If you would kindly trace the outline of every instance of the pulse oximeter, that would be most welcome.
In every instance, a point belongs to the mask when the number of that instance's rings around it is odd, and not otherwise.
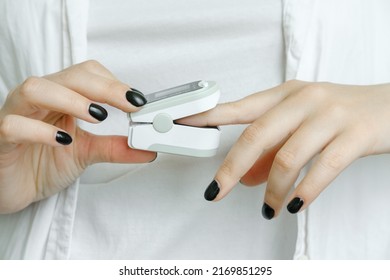
[[[200,157],[210,157],[215,155],[219,146],[220,132],[219,127],[197,127],[179,124],[175,122],[175,120],[209,110],[215,107],[219,101],[220,91],[218,85],[213,81],[197,81],[146,95],[147,104],[139,111],[128,114],[129,120],[129,129],[128,144],[130,148],[173,154]]]

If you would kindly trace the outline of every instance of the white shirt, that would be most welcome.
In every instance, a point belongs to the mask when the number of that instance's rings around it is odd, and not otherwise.
[[[370,1],[329,1],[325,2],[304,0],[283,2],[246,0],[238,5],[236,1],[102,1],[57,1],[43,0],[25,8],[16,1],[4,1],[0,10],[7,9],[9,16],[1,19],[0,34],[5,43],[0,46],[0,88],[3,100],[10,89],[30,75],[42,75],[59,70],[71,64],[90,58],[98,59],[121,80],[146,93],[199,79],[217,80],[223,92],[221,101],[233,100],[282,82],[286,72],[287,78],[353,83],[369,83],[388,82],[389,70],[388,39],[380,36],[372,40],[361,41],[389,25],[385,15],[389,5],[384,0],[372,8]],[[89,168],[75,184],[62,193],[35,204],[16,214],[0,216],[0,258],[43,258],[214,259],[275,259],[308,257],[316,259],[329,258],[388,258],[390,254],[386,247],[389,241],[390,226],[386,224],[389,208],[385,201],[388,196],[388,155],[356,161],[305,211],[297,216],[284,212],[276,219],[267,222],[260,216],[264,187],[250,188],[238,186],[222,201],[214,204],[203,200],[203,193],[229,148],[240,134],[242,127],[227,127],[223,129],[221,146],[217,156],[210,159],[198,159],[160,154],[154,163],[142,165],[99,164]],[[127,134],[126,116],[118,110],[107,107],[110,117],[100,125],[80,124],[83,128],[102,134]],[[375,18],[375,21],[362,21],[360,15],[369,11],[364,18]],[[285,38],[285,57],[283,53],[283,34]],[[38,25],[19,23],[33,21]],[[18,12],[18,21],[11,16]],[[345,21],[345,12],[351,20]]]

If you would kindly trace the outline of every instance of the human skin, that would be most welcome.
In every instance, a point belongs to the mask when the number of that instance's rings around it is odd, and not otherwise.
[[[70,67],[60,72],[42,77],[30,77],[10,92],[0,112],[0,213],[9,213],[19,211],[33,202],[43,199],[57,193],[70,185],[77,179],[87,166],[98,162],[137,163],[149,162],[155,159],[156,153],[152,152],[132,150],[127,146],[127,136],[102,136],[94,135],[79,128],[76,123],[76,119],[81,119],[88,122],[97,124],[107,118],[107,111],[97,103],[104,104],[115,107],[125,112],[134,112],[147,102],[142,93],[119,81],[106,68],[96,61],[88,61]]]
[[[238,101],[219,105],[213,110],[180,120],[188,125],[211,126],[233,124],[249,124],[232,148],[217,172],[213,181],[206,189],[205,196],[207,200],[218,201],[227,195],[239,181],[244,184],[252,186],[267,182],[262,212],[265,219],[271,219],[279,214],[286,201],[288,212],[296,213],[308,207],[329,184],[350,164],[356,159],[370,155],[390,153],[390,84],[370,85],[366,86],[344,85],[321,82],[308,82],[291,80],[276,87],[262,92],[256,93]],[[308,172],[291,193],[291,189],[298,177],[302,168],[312,159],[315,159]]]

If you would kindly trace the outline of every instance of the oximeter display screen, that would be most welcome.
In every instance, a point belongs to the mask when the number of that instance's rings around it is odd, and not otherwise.
[[[154,102],[171,97],[197,90],[203,88],[199,85],[201,81],[195,81],[197,82],[193,82],[175,87],[164,90],[149,94],[146,95],[147,103],[151,103]]]

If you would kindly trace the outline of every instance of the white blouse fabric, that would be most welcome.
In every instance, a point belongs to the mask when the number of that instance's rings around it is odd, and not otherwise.
[[[353,0],[335,1],[296,0],[292,1],[244,0],[239,2],[231,0],[164,1],[44,0],[36,1],[9,0],[0,2],[0,9],[5,16],[0,17],[0,98],[3,103],[8,91],[29,76],[47,74],[87,59],[97,59],[123,81],[146,93],[199,79],[217,80],[222,90],[221,102],[230,101],[275,85],[287,78],[357,84],[389,82],[390,72],[389,38],[386,34],[390,19],[386,15],[390,10],[390,4],[385,1]],[[0,259],[282,259],[299,258],[326,259],[367,259],[389,258],[390,208],[388,204],[390,176],[388,172],[390,157],[385,155],[357,160],[303,213],[296,215],[285,213],[270,222],[260,216],[264,187],[248,188],[239,185],[222,202],[212,203],[203,200],[203,193],[225,155],[242,130],[240,126],[223,127],[220,151],[215,158],[201,159],[161,154],[152,164],[98,164],[90,167],[75,184],[59,194],[30,206],[24,210],[10,215],[0,215]],[[106,106],[110,117],[98,126],[80,122],[80,127],[99,134],[127,134],[127,116],[118,110]]]

